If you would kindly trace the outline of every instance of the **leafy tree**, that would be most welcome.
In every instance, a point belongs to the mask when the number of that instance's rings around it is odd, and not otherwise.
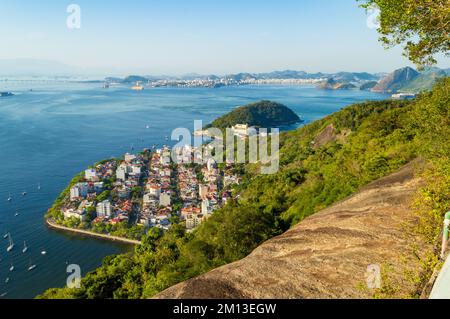
[[[399,45],[404,45],[406,56],[420,67],[436,63],[435,55],[439,53],[443,53],[448,56],[450,48],[450,4],[448,0],[357,0],[366,2],[362,6],[367,9],[377,7],[380,11],[380,26],[378,30],[381,34],[380,41],[388,47]]]

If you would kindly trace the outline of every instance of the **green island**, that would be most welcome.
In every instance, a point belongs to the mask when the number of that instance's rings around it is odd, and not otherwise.
[[[301,120],[297,114],[283,104],[278,103],[271,101],[263,100],[261,101],[242,106],[237,108],[225,115],[213,121],[207,128],[212,127],[222,129],[230,128],[236,125],[244,124],[258,128],[269,128],[295,124],[301,121]]]
[[[307,217],[343,199],[374,180],[392,173],[404,165],[418,158],[422,159],[426,164],[424,169],[425,183],[417,194],[417,225],[412,231],[419,233],[427,242],[434,243],[439,237],[443,213],[450,208],[450,140],[450,78],[440,79],[430,92],[423,92],[412,101],[395,101],[391,100],[361,103],[349,106],[338,112],[296,130],[282,133],[280,137],[280,170],[274,175],[259,175],[258,164],[246,164],[239,171],[240,182],[234,184],[231,198],[194,229],[188,230],[184,223],[173,223],[167,231],[154,226],[141,238],[142,244],[136,246],[134,252],[105,258],[102,266],[86,275],[82,280],[80,289],[56,288],[48,290],[38,298],[149,298],[175,284],[245,257],[265,241],[284,232]],[[425,252],[428,257],[413,277],[418,292],[424,286],[438,262],[436,250]],[[382,289],[378,296],[389,298],[396,296],[394,290]],[[55,204],[52,215],[56,216],[68,188]],[[409,297],[418,298],[417,294],[412,293]]]

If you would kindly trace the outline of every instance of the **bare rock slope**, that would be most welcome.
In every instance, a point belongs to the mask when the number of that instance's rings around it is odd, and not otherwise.
[[[282,235],[266,242],[256,249],[247,257],[234,263],[218,268],[198,277],[171,287],[159,294],[155,298],[371,298],[373,292],[365,288],[367,267],[371,265],[389,266],[390,272],[389,276],[402,283],[404,271],[418,269],[418,262],[409,243],[414,241],[420,249],[427,248],[426,244],[409,231],[416,221],[410,206],[412,196],[420,185],[421,180],[414,175],[415,169],[419,163],[415,161],[407,165],[397,172],[367,186],[354,195],[308,218]],[[405,294],[414,287],[404,280],[398,294]]]

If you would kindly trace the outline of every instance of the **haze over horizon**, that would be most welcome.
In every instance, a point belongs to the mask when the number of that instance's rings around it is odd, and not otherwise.
[[[7,73],[20,73],[35,68],[49,74],[58,73],[121,75],[130,74],[153,75],[177,75],[192,73],[220,75],[243,72],[255,73],[279,70],[299,70],[329,73],[342,71],[361,72],[388,72],[404,66],[413,66],[402,54],[402,50],[398,47],[386,51],[379,42],[377,31],[367,25],[368,16],[355,0],[345,0],[330,3],[326,0],[304,1],[268,1],[262,2],[251,0],[244,3],[234,0],[223,3],[213,3],[202,0],[195,0],[187,3],[180,0],[143,2],[136,0],[128,1],[125,8],[122,1],[94,1],[80,0],[75,2],[81,9],[80,29],[69,29],[66,23],[69,14],[67,8],[70,2],[63,1],[59,3],[47,0],[38,3],[30,0],[14,1],[0,0],[0,35],[3,42],[9,44],[0,51],[0,75]],[[446,68],[450,67],[449,58],[440,57],[437,67]]]

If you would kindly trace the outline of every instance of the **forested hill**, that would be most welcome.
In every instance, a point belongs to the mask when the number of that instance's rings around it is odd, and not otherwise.
[[[434,243],[438,237],[442,221],[442,213],[450,209],[450,78],[440,81],[431,92],[422,94],[414,101],[390,101],[370,102],[353,105],[325,118],[293,131],[283,133],[280,138],[280,171],[272,175],[258,175],[259,169],[254,165],[248,165],[244,168],[245,176],[243,183],[234,191],[240,195],[238,200],[230,201],[189,235],[183,225],[175,225],[165,234],[154,228],[143,238],[143,244],[136,247],[135,253],[109,257],[104,260],[103,266],[82,278],[81,289],[50,289],[39,297],[46,298],[148,298],[175,284],[243,258],[268,239],[281,234],[307,217],[358,191],[361,187],[390,174],[417,157],[423,157],[428,169],[424,189],[419,192],[416,205],[420,214],[415,224],[418,229],[409,229],[423,235],[427,242]],[[426,274],[434,266],[433,252],[420,263],[429,268],[424,271],[418,269],[417,285],[427,280]],[[337,257],[335,264],[340,264]]]
[[[282,104],[270,101],[265,100],[243,106],[242,106],[219,118],[212,122],[208,127],[213,127],[222,129],[229,128],[237,124],[247,124],[250,126],[269,128],[294,124],[299,122],[300,118],[289,108]]]

